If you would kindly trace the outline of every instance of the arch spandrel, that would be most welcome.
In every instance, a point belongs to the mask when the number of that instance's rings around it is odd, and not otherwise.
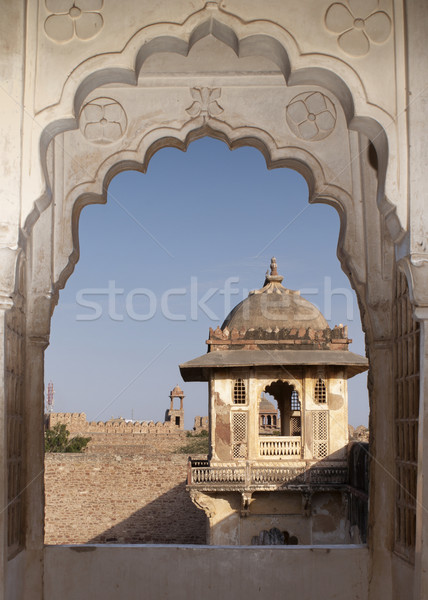
[[[406,226],[407,210],[402,200],[406,168],[404,157],[398,154],[400,123],[394,123],[396,99],[392,78],[382,85],[381,100],[376,102],[373,94],[376,86],[365,83],[366,74],[373,72],[372,54],[380,68],[391,55],[390,46],[394,35],[391,20],[391,32],[382,43],[372,43],[365,57],[344,53],[338,42],[337,35],[326,27],[324,12],[329,11],[329,3],[315,3],[314,10],[320,13],[319,31],[313,37],[314,48],[309,46],[307,31],[301,31],[298,2],[286,14],[279,10],[275,20],[260,18],[250,19],[238,13],[244,9],[238,2],[236,6],[237,14],[233,14],[231,7],[225,8],[222,2],[208,2],[195,11],[184,1],[181,7],[181,19],[155,20],[155,11],[145,12],[143,26],[136,31],[129,29],[127,41],[111,53],[105,51],[106,39],[110,39],[110,48],[119,42],[108,37],[107,17],[113,15],[114,9],[103,7],[104,26],[91,43],[91,55],[80,47],[76,36],[68,43],[49,40],[62,48],[67,47],[70,55],[81,57],[67,70],[62,63],[62,73],[68,73],[63,81],[60,95],[44,104],[37,116],[40,125],[45,126],[66,119],[71,119],[78,114],[89,93],[101,85],[114,81],[129,85],[136,85],[139,71],[146,59],[154,53],[168,51],[186,55],[198,41],[208,35],[212,35],[231,48],[240,56],[267,56],[276,63],[288,84],[321,84],[340,101],[350,128],[365,132],[374,143],[380,159],[380,181],[378,199],[380,210],[389,216],[389,226],[396,240]],[[47,52],[47,60],[54,53],[46,42],[38,55],[38,61]],[[40,93],[35,96],[40,99],[50,86],[42,86],[39,79]],[[63,53],[58,53],[58,60],[65,60]],[[47,71],[41,68],[38,77]],[[385,200],[384,190],[391,203]],[[399,217],[391,209],[395,206]]]
[[[123,20],[128,5],[130,15],[137,0],[125,0],[118,6],[105,4],[99,12],[104,21],[89,45],[75,33],[71,40],[59,40],[45,30],[45,21],[49,11],[41,11],[39,15],[39,28],[42,41],[37,49],[37,60],[41,66],[47,60],[51,70],[40,68],[37,77],[42,92],[36,114],[61,102],[66,94],[69,100],[75,97],[76,87],[89,75],[104,67],[138,70],[150,52],[168,51],[168,44],[176,45],[171,51],[187,54],[195,42],[210,34],[231,47],[240,56],[268,53],[281,64],[286,79],[292,71],[308,68],[320,67],[335,73],[347,83],[349,89],[357,89],[352,77],[359,79],[359,92],[354,99],[357,104],[362,100],[379,107],[392,117],[395,112],[395,100],[392,82],[384,81],[382,86],[363,83],[373,72],[373,57],[380,64],[380,68],[394,72],[394,62],[391,51],[392,41],[402,32],[392,24],[392,8],[390,0],[384,0],[382,10],[390,24],[380,24],[387,34],[383,40],[372,41],[364,55],[344,50],[338,41],[338,35],[325,20],[333,2],[313,0],[310,7],[307,3],[291,2],[285,7],[282,1],[251,7],[248,2],[215,2],[192,2],[184,0],[167,7],[146,7],[144,2],[138,1],[138,17],[131,23]],[[51,75],[59,63],[63,69],[53,87]],[[373,95],[382,92],[377,101]],[[306,18],[310,10],[312,19]]]

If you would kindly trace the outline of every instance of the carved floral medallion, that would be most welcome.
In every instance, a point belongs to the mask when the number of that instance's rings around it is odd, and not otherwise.
[[[81,40],[88,40],[96,36],[101,30],[103,26],[103,18],[99,12],[103,6],[103,0],[45,0],[47,10],[53,13],[45,21],[44,26],[47,36],[53,40],[60,43],[65,43],[70,41],[74,38]]]
[[[205,118],[217,116],[223,112],[223,109],[216,100],[221,96],[221,88],[195,87],[190,90],[190,92],[194,101],[190,107],[185,110],[191,117],[195,118],[201,116]]]
[[[125,133],[127,125],[127,119],[126,114],[122,106],[116,101],[110,98],[101,97],[90,101],[81,110],[79,123],[80,129],[85,138],[89,141],[100,144],[106,144],[114,142],[122,138]]]
[[[332,133],[336,124],[337,115],[335,107],[332,101],[325,95],[317,91],[315,92],[305,92],[297,95],[290,101],[286,109],[286,114],[287,122],[294,135],[299,138],[308,141],[317,141],[325,138]]]
[[[335,2],[328,9],[325,16],[325,24],[328,30],[339,35],[337,39],[338,45],[343,51],[352,56],[365,56],[370,50],[372,43],[381,44],[385,42],[388,38],[392,29],[391,20],[387,13],[378,9],[378,0],[348,0],[348,2]]]

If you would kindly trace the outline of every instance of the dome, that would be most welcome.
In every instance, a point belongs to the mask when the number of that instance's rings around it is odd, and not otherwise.
[[[174,388],[170,393],[170,397],[172,398],[181,397],[185,397],[183,392],[178,384],[174,387]]]
[[[300,328],[318,330],[323,330],[329,327],[327,322],[321,312],[311,303],[300,296],[300,292],[287,289],[281,285],[283,277],[278,275],[277,270],[276,259],[272,258],[270,275],[266,273],[266,280],[262,289],[250,292],[249,296],[237,305],[226,318],[221,328],[230,330],[235,329],[239,331],[252,329],[273,330]]]

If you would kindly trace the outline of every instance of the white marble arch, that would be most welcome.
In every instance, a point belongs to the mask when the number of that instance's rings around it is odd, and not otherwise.
[[[231,100],[226,97],[227,83],[219,76],[213,77],[210,89],[221,89],[221,95],[215,102],[223,109],[220,115],[189,115],[185,106],[191,106],[193,99],[188,86],[174,89],[171,85],[152,88],[156,96],[145,100],[148,92],[145,86],[130,86],[118,71],[104,69],[101,81],[98,73],[88,75],[76,91],[73,110],[79,115],[86,104],[100,97],[114,99],[122,109],[126,105],[145,105],[168,106],[168,97],[172,94],[180,99],[181,114],[161,113],[157,119],[149,115],[150,123],[143,121],[144,114],[126,116],[134,124],[117,143],[95,145],[83,140],[79,120],[56,123],[46,128],[46,136],[53,131],[57,132],[46,148],[46,175],[50,193],[39,206],[40,216],[35,222],[32,213],[26,224],[32,224],[29,238],[34,249],[41,248],[37,258],[38,284],[45,282],[45,287],[38,290],[32,304],[35,309],[32,321],[38,323],[37,337],[48,339],[49,319],[60,288],[64,286],[78,259],[78,218],[85,204],[106,202],[106,192],[112,177],[122,170],[132,168],[145,172],[152,154],[164,146],[174,146],[184,150],[192,140],[207,135],[223,140],[232,148],[247,144],[257,148],[264,154],[268,168],[291,167],[300,172],[308,183],[311,202],[323,202],[334,206],[340,215],[341,229],[338,244],[338,255],[359,296],[360,304],[366,306],[363,316],[365,329],[371,339],[386,336],[383,314],[367,305],[367,262],[376,260],[360,250],[367,246],[368,228],[376,228],[376,237],[382,241],[382,253],[390,257],[380,268],[387,298],[391,293],[391,289],[392,246],[387,229],[379,216],[377,226],[369,222],[361,209],[361,200],[369,195],[375,212],[380,213],[376,200],[383,183],[379,158],[377,170],[369,165],[369,141],[364,132],[370,132],[378,148],[378,153],[387,155],[385,136],[380,125],[371,117],[355,119],[352,113],[353,104],[351,92],[335,73],[314,70],[295,74],[296,84],[287,86],[284,80],[287,55],[276,39],[266,37],[247,43],[255,56],[258,49],[281,69],[281,84],[265,85],[253,74],[247,85],[234,89]],[[287,100],[309,92],[321,94],[332,101],[336,110],[335,138],[331,145],[321,142],[301,140],[285,129],[278,132],[281,115],[284,123]],[[248,115],[248,95],[258,90],[261,104],[270,100],[270,113],[268,125],[258,107]],[[232,30],[214,28],[215,46],[234,39]],[[393,231],[400,236],[402,231],[390,202],[384,201]],[[151,42],[157,51],[170,53],[177,48],[170,39]],[[202,25],[190,37],[200,39],[213,30]],[[49,240],[53,241],[53,255],[49,257],[44,244]],[[362,170],[366,170],[368,183],[357,184]],[[200,74],[195,74],[190,83],[199,81]],[[276,93],[276,113],[271,103]],[[141,49],[137,54],[137,64],[142,53]],[[79,170],[79,163],[85,166]]]
[[[77,32],[67,55],[64,49],[69,42],[46,25],[59,4],[54,0],[9,8],[5,37],[12,60],[1,67],[7,74],[18,56],[24,66],[20,82],[25,109],[18,120],[6,101],[5,140],[19,137],[20,168],[7,155],[2,170],[13,196],[2,232],[0,296],[3,322],[20,311],[26,315],[25,328],[17,333],[25,342],[25,353],[5,345],[3,364],[21,361],[25,370],[22,402],[26,441],[22,458],[25,513],[24,549],[3,567],[2,597],[12,597],[22,586],[22,597],[43,597],[43,486],[39,476],[43,466],[41,413],[43,401],[43,352],[49,341],[50,319],[60,288],[64,286],[78,258],[78,217],[85,204],[105,201],[109,181],[119,171],[132,168],[144,171],[153,153],[169,144],[184,149],[192,140],[208,134],[226,142],[231,148],[250,143],[263,153],[269,168],[292,167],[304,175],[310,189],[310,201],[330,203],[339,211],[341,224],[337,255],[358,296],[371,366],[370,387],[372,446],[368,581],[362,582],[361,597],[380,598],[399,598],[401,589],[414,589],[414,598],[420,600],[428,589],[424,536],[428,523],[422,507],[428,491],[423,475],[426,468],[427,437],[424,398],[426,379],[422,378],[421,395],[416,561],[414,570],[393,554],[394,505],[393,382],[391,310],[396,262],[406,273],[417,319],[428,319],[426,219],[422,215],[425,113],[410,105],[405,81],[416,96],[426,97],[421,81],[424,6],[422,1],[383,0],[377,7],[393,25],[393,33],[370,44],[366,56],[376,55],[384,67],[396,61],[395,81],[374,81],[368,59],[356,57],[351,47],[345,54],[337,44],[326,15],[335,3],[311,1],[311,12],[303,23],[300,2],[290,0],[261,8],[238,1],[201,3],[182,0],[169,9],[155,8],[156,15],[145,20],[134,0],[123,2],[123,15],[103,1],[94,1],[97,28],[92,45],[83,46]],[[159,56],[190,56],[208,38],[254,64],[261,58],[273,65],[269,70],[227,73],[210,72],[205,55],[195,73],[173,77],[158,61],[158,72],[147,74],[144,67]],[[324,125],[323,138],[313,138],[309,127],[303,135],[291,104],[300,102],[299,111],[307,109],[306,121],[312,121],[308,98],[311,93],[318,108],[324,104],[331,117]],[[107,32],[109,14],[123,24],[120,44]],[[422,327],[421,374],[428,363],[426,329]],[[4,468],[0,475],[5,506],[7,502],[7,480]],[[49,78],[40,65],[48,59],[55,67]],[[5,79],[10,98],[17,95],[12,78]],[[1,534],[5,540],[8,528],[3,514]],[[155,115],[152,106],[161,106],[165,112]],[[2,432],[2,450],[6,450],[7,438]],[[269,100],[269,119],[262,107]],[[365,3],[349,2],[352,10]],[[289,13],[297,17],[286,26]],[[125,3],[136,24],[127,17]]]

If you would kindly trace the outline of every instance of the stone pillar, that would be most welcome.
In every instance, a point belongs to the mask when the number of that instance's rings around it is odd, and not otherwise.
[[[247,410],[247,438],[248,454],[247,456],[249,460],[257,460],[259,456],[259,388],[257,379],[249,374],[247,381],[248,381],[247,394],[247,406],[243,405]]]
[[[32,335],[27,339],[26,352],[25,409],[26,415],[25,437],[26,441],[26,488],[25,492],[26,510],[25,530],[26,556],[25,597],[43,598],[43,574],[44,534],[44,354],[49,342],[48,335],[40,336]]]
[[[19,226],[21,208],[22,172],[22,130],[24,114],[23,104],[24,92],[24,76],[26,17],[26,2],[21,0],[11,3],[3,3],[0,24],[0,78],[2,82],[0,90],[1,113],[0,118],[0,154],[3,158],[0,162],[1,198],[0,247],[0,338],[2,342],[0,346],[0,452],[1,459],[0,474],[0,498],[1,502],[0,521],[0,600],[5,600],[7,593],[7,498],[7,414],[6,381],[6,313],[12,306],[12,297],[15,286],[16,262],[18,254]],[[18,576],[23,579],[25,575],[21,572]],[[14,595],[18,599],[18,592]]]
[[[310,393],[308,383],[308,373],[305,369],[305,373],[302,379],[302,390],[300,399],[301,405],[301,440],[301,458],[306,460],[306,454],[305,450],[307,433],[306,428],[307,397]]]
[[[393,354],[391,342],[374,340],[369,347],[370,370],[369,374],[370,410],[370,460],[369,533],[368,537],[371,556],[369,582],[369,600],[378,600],[382,598],[393,598],[392,587],[391,554],[393,549],[395,482],[394,476],[395,468],[393,438],[394,440],[394,411],[392,399],[394,395],[393,368]]]
[[[404,0],[406,35],[407,97],[406,115],[408,131],[409,191],[409,226],[410,234],[402,243],[399,253],[406,256],[408,280],[414,308],[414,316],[420,323],[420,391],[418,442],[418,463],[414,589],[414,600],[421,600],[428,597],[428,408],[428,215],[426,209],[428,202],[428,188],[426,184],[426,166],[428,159],[428,90],[426,84],[426,67],[428,56],[426,41],[428,34],[428,3],[424,0]]]

